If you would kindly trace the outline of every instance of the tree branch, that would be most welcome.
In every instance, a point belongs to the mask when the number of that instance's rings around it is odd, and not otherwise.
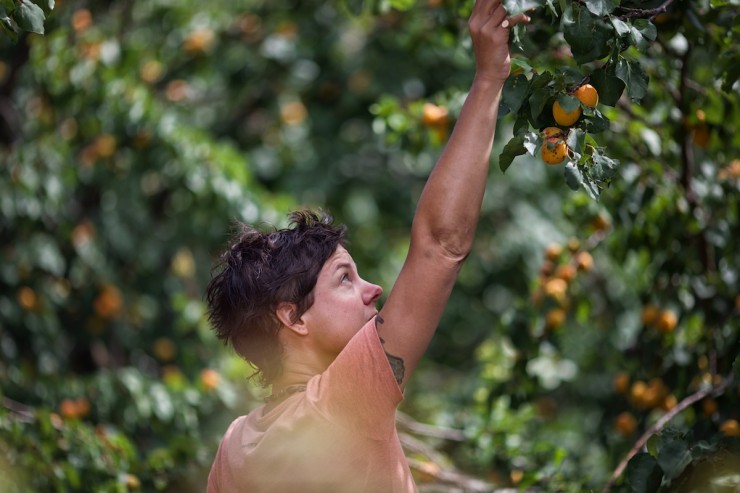
[[[9,410],[12,413],[21,421],[26,422],[32,422],[35,417],[35,413],[33,408],[12,399],[6,397],[2,397],[2,406]]]
[[[647,18],[651,20],[658,15],[665,13],[674,0],[665,0],[662,4],[657,7],[649,9],[632,8],[624,7],[618,7],[616,10],[623,13],[618,14],[617,17],[623,20],[627,19],[642,18]]]
[[[620,462],[602,491],[602,493],[609,493],[612,487],[623,472],[629,462],[646,444],[651,437],[662,429],[677,415],[688,407],[710,395],[715,396],[721,395],[732,384],[733,378],[731,373],[721,384],[716,387],[708,387],[700,390],[695,393],[688,396],[678,403],[674,408],[669,411],[644,432],[624,458]]]

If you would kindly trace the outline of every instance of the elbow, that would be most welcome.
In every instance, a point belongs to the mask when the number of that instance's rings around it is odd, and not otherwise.
[[[463,264],[472,251],[474,231],[460,230],[456,228],[454,229],[441,229],[429,232],[425,238],[418,238],[415,243],[427,246],[429,254],[446,262],[459,266]]]

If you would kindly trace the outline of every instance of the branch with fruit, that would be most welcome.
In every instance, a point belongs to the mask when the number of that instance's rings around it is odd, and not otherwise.
[[[638,102],[647,94],[648,76],[637,58],[624,52],[632,48],[642,52],[657,38],[657,29],[647,18],[666,10],[672,0],[667,1],[654,9],[631,9],[606,2],[577,1],[561,2],[559,8],[548,2],[549,13],[560,22],[559,29],[575,63],[561,67],[556,71],[538,71],[524,54],[515,54],[512,63],[512,73],[504,88],[501,113],[515,115],[514,134],[499,156],[499,167],[505,172],[517,156],[528,154],[541,157],[548,165],[564,164],[564,180],[573,191],[582,188],[594,199],[598,199],[602,190],[608,187],[618,168],[619,161],[608,156],[604,148],[598,144],[593,135],[609,130],[610,120],[598,109],[598,105],[615,106],[625,92],[632,102]],[[524,50],[520,37],[524,27],[514,34],[515,45]]]

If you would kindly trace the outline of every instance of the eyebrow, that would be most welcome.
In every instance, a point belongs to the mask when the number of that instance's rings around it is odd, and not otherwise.
[[[351,270],[353,269],[353,264],[347,261],[340,261],[339,263],[335,265],[334,270],[335,272],[344,268],[347,268]]]

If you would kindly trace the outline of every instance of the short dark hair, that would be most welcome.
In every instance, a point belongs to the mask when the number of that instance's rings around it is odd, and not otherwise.
[[[237,353],[253,365],[262,385],[269,385],[281,372],[282,348],[277,335],[281,325],[275,312],[281,302],[294,303],[298,309],[293,313],[296,320],[314,304],[313,292],[320,270],[339,245],[345,246],[346,227],[334,225],[332,217],[327,212],[304,209],[289,213],[289,228],[262,231],[241,222],[236,223],[236,232],[215,267],[218,272],[208,284],[205,295],[208,308],[208,318],[218,338],[234,347]]]

